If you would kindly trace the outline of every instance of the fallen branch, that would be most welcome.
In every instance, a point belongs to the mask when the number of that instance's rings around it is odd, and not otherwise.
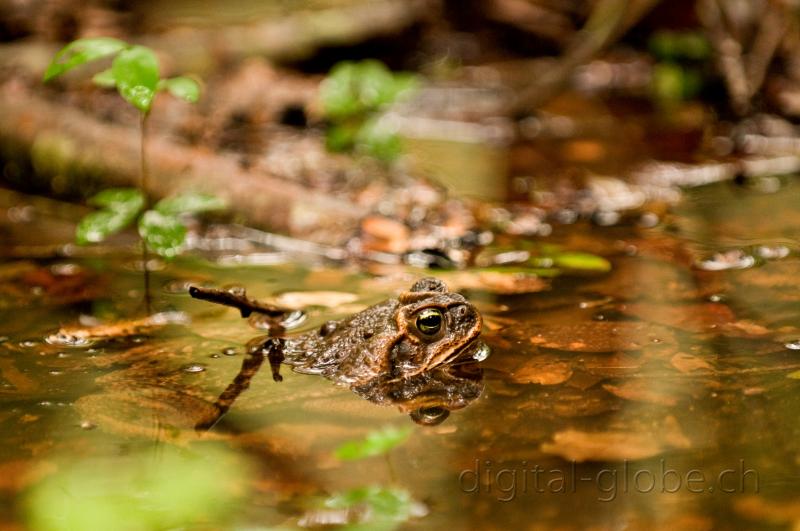
[[[190,286],[189,293],[193,298],[227,306],[233,307],[239,310],[243,318],[247,318],[253,313],[260,313],[272,317],[280,317],[285,315],[291,311],[275,306],[264,303],[248,298],[244,289],[237,291],[198,287],[199,286]]]

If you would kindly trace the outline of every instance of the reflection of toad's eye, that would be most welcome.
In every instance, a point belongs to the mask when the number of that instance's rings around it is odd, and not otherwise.
[[[419,331],[426,335],[434,335],[439,332],[442,324],[442,313],[439,309],[429,308],[420,312],[416,320],[416,325]]]

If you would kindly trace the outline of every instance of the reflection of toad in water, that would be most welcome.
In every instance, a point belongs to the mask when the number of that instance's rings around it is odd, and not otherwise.
[[[344,320],[326,322],[319,330],[292,337],[267,337],[251,341],[240,372],[216,402],[220,415],[198,427],[209,428],[225,413],[257,372],[266,356],[271,364],[274,380],[280,381],[280,363],[290,364],[296,372],[322,375],[335,382],[346,385],[359,395],[375,403],[396,405],[409,414],[415,422],[432,425],[442,422],[452,410],[463,408],[478,397],[482,391],[481,372],[476,363],[487,356],[488,348],[479,338],[483,321],[476,308],[460,295],[449,291],[444,283],[434,278],[425,278],[415,283],[408,292],[368,308]],[[259,311],[257,305],[242,296],[194,287],[190,289],[191,296],[238,307],[245,316],[251,311]]]

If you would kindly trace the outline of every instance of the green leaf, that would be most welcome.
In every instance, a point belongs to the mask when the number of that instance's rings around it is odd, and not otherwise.
[[[230,450],[207,446],[189,451],[167,445],[157,452],[132,449],[121,456],[61,459],[52,473],[41,477],[30,486],[21,500],[30,529],[54,531],[112,529],[143,530],[166,529],[224,529],[241,510],[252,479],[252,464]]]
[[[378,159],[386,162],[390,162],[396,159],[402,152],[402,146],[400,138],[395,132],[387,127],[378,120],[374,119],[366,122],[361,128],[356,135],[355,141],[357,150]]]
[[[158,90],[166,90],[171,94],[176,97],[195,104],[199,100],[200,92],[200,86],[198,82],[188,77],[181,76],[159,81],[158,86]]]
[[[185,241],[187,230],[177,217],[163,214],[155,210],[149,210],[139,219],[139,232],[145,243],[149,248],[161,256],[167,258],[173,258],[180,252],[181,248]]]
[[[358,124],[346,123],[332,124],[326,131],[326,146],[329,151],[338,152],[346,151],[353,148],[356,142],[356,138],[359,132]]]
[[[365,439],[346,442],[338,447],[335,452],[335,456],[341,460],[355,460],[387,453],[392,449],[406,441],[411,432],[411,427],[406,427],[400,428],[392,426],[388,426],[378,430],[372,431],[367,435]]]
[[[78,66],[122,51],[128,46],[125,42],[117,39],[105,37],[80,39],[70,43],[59,51],[48,66],[44,75],[44,81],[46,82]]]
[[[123,229],[133,221],[136,215],[129,216],[108,210],[100,210],[89,214],[80,221],[76,229],[76,242],[81,245],[103,241],[109,236]]]
[[[114,188],[104,190],[89,199],[88,203],[92,205],[105,208],[113,211],[138,213],[144,207],[145,199],[143,194],[138,189],[132,188]]]
[[[365,518],[357,522],[352,522],[347,529],[368,529],[372,531],[395,529],[399,523],[407,521],[414,517],[424,516],[427,512],[427,508],[414,500],[408,491],[402,489],[377,486],[367,486],[353,489],[342,493],[335,494],[324,501],[324,506],[328,509],[352,510],[353,514],[362,514]]]
[[[104,190],[88,200],[89,204],[103,208],[101,210],[89,214],[80,221],[76,229],[76,240],[78,244],[96,243],[123,229],[131,223],[144,206],[145,200],[141,192],[132,188],[117,188]]]
[[[347,61],[339,63],[333,67],[328,76],[322,83],[320,87],[320,96],[325,114],[334,119],[342,119],[356,115],[365,111],[365,108],[358,96],[357,78],[358,76],[356,63]]]
[[[566,252],[551,256],[555,266],[567,269],[595,271],[606,272],[611,270],[611,263],[607,260],[599,256],[587,253],[575,252]]]
[[[407,73],[393,73],[381,62],[374,60],[368,60],[357,63],[347,61],[336,64],[320,87],[320,95],[325,113],[330,119],[341,120],[378,110],[411,92],[418,84],[417,76]]]
[[[159,81],[159,73],[157,57],[151,49],[143,46],[133,46],[119,53],[115,58],[112,64],[112,72],[119,92],[123,98],[144,113],[149,112]]]
[[[98,73],[93,76],[92,81],[97,85],[101,87],[108,88],[112,88],[116,86],[116,81],[114,77],[111,69],[109,68]]]
[[[172,215],[187,213],[191,214],[205,212],[222,210],[226,208],[225,200],[209,194],[195,193],[188,193],[181,195],[163,199],[156,204],[154,209],[163,214]]]

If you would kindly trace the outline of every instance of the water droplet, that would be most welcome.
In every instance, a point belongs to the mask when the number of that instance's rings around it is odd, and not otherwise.
[[[204,365],[197,363],[193,364],[189,364],[182,367],[182,371],[189,373],[196,373],[203,372],[207,369]]]
[[[800,351],[800,339],[795,340],[791,341],[785,343],[785,348],[789,349],[790,350]]]
[[[473,355],[473,359],[479,362],[483,361],[488,358],[491,352],[490,347],[483,342],[478,349]]]

